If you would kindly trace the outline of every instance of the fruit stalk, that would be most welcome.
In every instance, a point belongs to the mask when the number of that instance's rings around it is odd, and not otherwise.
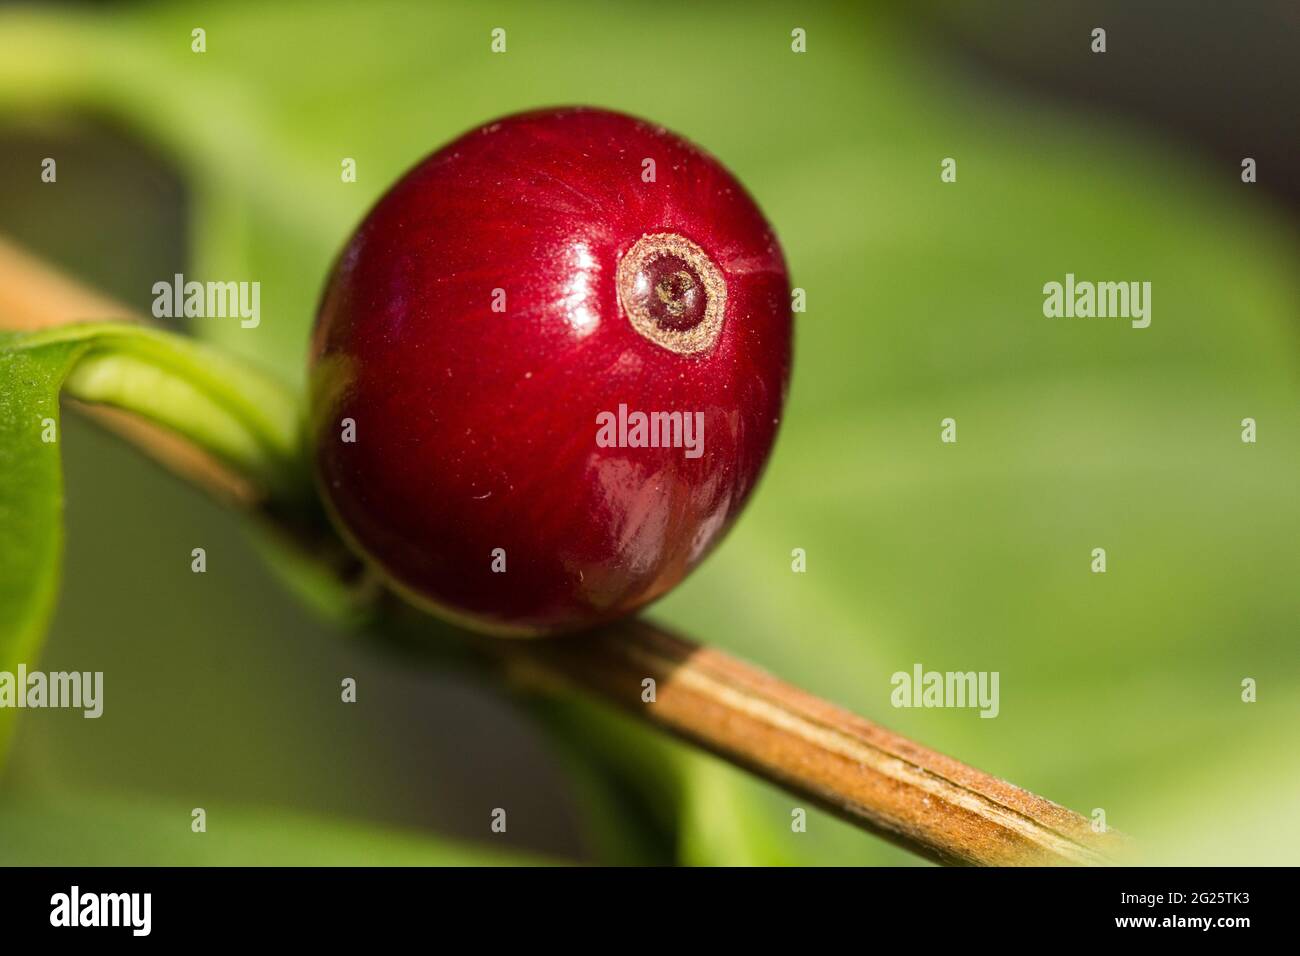
[[[1117,833],[1096,834],[1087,819],[1018,787],[931,750],[775,678],[720,651],[695,644],[648,621],[634,618],[610,625],[599,631],[548,640],[518,641],[461,635],[467,649],[514,682],[534,689],[572,688],[607,702],[778,785],[795,795],[935,862],[970,865],[1086,865],[1116,862],[1124,845]],[[93,417],[170,469],[223,501],[284,525],[281,530],[307,554],[341,554],[325,525],[291,523],[232,469],[161,428],[119,411],[86,407]],[[31,329],[96,319],[127,319],[130,311],[97,295],[0,238],[0,330]],[[358,567],[340,559],[334,570],[340,577],[355,577]],[[645,679],[655,680],[655,701],[642,700]]]

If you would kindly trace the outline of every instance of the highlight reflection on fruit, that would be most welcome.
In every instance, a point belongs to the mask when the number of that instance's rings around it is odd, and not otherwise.
[[[773,231],[739,182],[711,157],[670,132],[625,115],[590,109],[560,109],[511,116],[471,132],[425,159],[397,183],[370,212],[341,254],[322,299],[313,346],[313,433],[320,486],[338,523],[352,542],[406,592],[445,616],[483,630],[522,635],[577,629],[621,616],[666,593],[700,562],[740,513],[772,448],[788,381],[791,341],[790,291],[784,261]]]

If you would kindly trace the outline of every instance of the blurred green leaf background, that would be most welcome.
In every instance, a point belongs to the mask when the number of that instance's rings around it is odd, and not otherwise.
[[[192,331],[301,378],[315,302],[332,258],[367,208],[405,168],[461,131],[520,108],[585,102],[647,116],[699,142],[738,174],[773,221],[809,310],[797,318],[796,369],[781,440],[758,494],[728,542],[653,615],[890,727],[1136,836],[1151,859],[1179,863],[1294,863],[1300,854],[1300,655],[1300,536],[1296,225],[1257,191],[1184,144],[1113,116],[1034,99],[974,78],[894,8],[850,3],[795,9],[779,4],[409,3],[159,4],[0,10],[0,228],[142,309],[153,282],[177,272],[261,281],[261,327],[199,319]],[[26,713],[0,793],[0,863],[662,861],[702,864],[902,864],[912,857],[815,811],[803,835],[789,829],[794,798],[593,707],[544,716],[458,674],[415,666],[313,616],[268,572],[263,553],[231,516],[70,415],[65,427],[68,545],[63,591],[42,667],[106,671],[106,714]],[[1043,318],[1041,286],[1070,272],[1082,279],[1151,281],[1153,324]],[[890,675],[918,663],[932,670],[999,670],[1002,712],[892,709]],[[58,186],[39,183],[39,160],[61,148]],[[214,807],[206,835],[189,834],[190,807]],[[511,807],[509,833],[488,834],[491,808]],[[359,704],[339,704],[340,677],[358,678]],[[208,574],[189,573],[189,550],[208,548]],[[489,53],[491,28],[507,29],[507,54]],[[1108,573],[1089,573],[1092,548],[1107,548]],[[340,182],[341,158],[357,159],[358,183]],[[958,160],[958,182],[939,182],[942,158]],[[1258,444],[1239,440],[1245,416],[1259,421]],[[945,417],[958,421],[958,444],[939,443]],[[791,28],[807,30],[808,53],[791,53]],[[790,573],[794,547],[807,549],[808,573]],[[1240,701],[1244,677],[1259,681],[1258,703]],[[193,28],[206,30],[207,53],[190,52]]]

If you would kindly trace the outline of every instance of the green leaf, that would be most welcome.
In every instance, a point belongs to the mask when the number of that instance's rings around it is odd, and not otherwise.
[[[32,659],[44,627],[57,587],[61,538],[62,481],[57,442],[59,423],[58,391],[70,367],[87,346],[76,342],[64,342],[36,351],[0,350],[0,530],[0,670],[12,671],[17,664]],[[0,708],[0,759],[3,755],[11,733],[14,710]]]
[[[206,346],[164,332],[114,323],[91,323],[28,333],[0,333],[0,558],[0,671],[33,661],[57,587],[61,541],[62,480],[59,457],[61,389],[75,398],[128,410],[180,434],[227,463],[256,484],[286,496],[304,487],[298,404],[294,394],[267,376]],[[0,711],[0,752],[7,741],[12,711]]]

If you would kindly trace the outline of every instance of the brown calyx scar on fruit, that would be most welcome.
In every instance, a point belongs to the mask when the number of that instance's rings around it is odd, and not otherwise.
[[[645,234],[626,252],[618,264],[616,279],[619,302],[630,323],[645,338],[677,354],[696,354],[710,349],[719,337],[725,311],[727,289],[722,273],[700,246],[682,236],[670,233]]]

